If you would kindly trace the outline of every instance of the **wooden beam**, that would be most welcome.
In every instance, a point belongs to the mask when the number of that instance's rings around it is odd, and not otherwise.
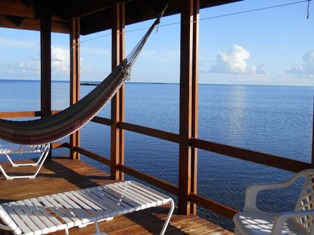
[[[73,1],[73,4],[75,4],[75,7],[72,7],[73,11],[72,13],[74,17],[81,17],[85,16],[102,11],[108,9],[112,8],[112,2],[114,1],[95,0],[91,0],[87,1],[83,1],[79,2],[77,1]],[[123,4],[130,1],[131,0],[120,0],[115,2],[119,3],[123,3]]]
[[[205,197],[200,195],[194,194],[192,193],[190,196],[190,200],[199,205],[211,211],[221,215],[232,220],[233,217],[238,211],[232,208],[220,203],[216,202]]]
[[[24,20],[24,18],[22,17],[11,16],[7,16],[5,17],[15,25],[18,27],[20,27],[22,24]]]
[[[70,51],[70,104],[72,105],[78,102],[80,98],[80,18],[75,18],[73,17],[71,22],[70,45],[71,50]],[[80,160],[80,153],[74,150],[75,148],[80,146],[80,129],[74,133],[70,135],[70,158]]]
[[[12,22],[12,18],[5,16],[0,16],[0,27],[4,28],[17,29],[30,30],[34,30],[39,31],[40,29],[40,20],[38,19],[33,18],[33,19],[28,18],[24,18],[20,25],[18,25],[14,22]],[[70,32],[69,27],[69,23],[65,22],[52,21],[51,24],[51,29],[53,32],[64,33],[68,33]]]
[[[191,94],[192,98],[191,103],[192,111],[191,109],[192,114],[191,127],[192,128],[191,133],[192,138],[197,138],[198,134],[198,74],[199,40],[199,18],[200,0],[193,0],[193,15],[192,46],[192,82],[192,92]],[[197,148],[191,147],[191,193],[197,194],[197,180],[198,164],[197,166],[198,158],[198,152]],[[196,214],[196,204],[192,202],[190,209],[190,213],[197,215]]]
[[[97,116],[96,116],[90,121],[94,121],[93,122],[109,126],[113,125],[112,124],[112,123],[111,119]]]
[[[124,165],[124,131],[118,127],[118,123],[124,121],[124,96],[125,90],[124,85],[118,90],[116,95],[112,98],[111,103],[111,117],[112,121],[111,132],[111,178],[117,180],[124,180],[124,173],[118,170],[117,165]],[[113,23],[112,28],[112,66],[113,68],[120,64],[120,63],[125,57],[124,53],[125,49],[125,3],[114,2],[112,6]]]
[[[111,162],[111,161],[103,156],[100,155],[96,153],[90,151],[81,147],[76,147],[75,150],[76,151],[92,159],[108,166],[110,166]]]
[[[35,117],[41,117],[42,112],[40,111],[22,111],[18,112],[0,112],[0,118],[18,118]],[[60,111],[58,110],[54,110],[53,109],[52,114],[58,113]]]
[[[152,137],[158,138],[164,140],[170,141],[172,142],[179,143],[179,135],[174,133],[164,131],[156,129],[138,125],[133,124],[124,122],[122,122],[118,124],[118,127],[128,131],[131,131],[137,133],[146,135]]]
[[[189,0],[181,2],[181,48],[180,75],[180,127],[179,156],[179,190],[178,207],[179,213],[185,214],[196,213],[195,205],[189,201],[189,194],[197,192],[197,150],[190,147],[190,139],[197,136],[197,102],[198,68],[197,64],[198,48],[198,28],[199,0]]]
[[[161,7],[160,1],[152,1],[142,0],[138,0],[138,2],[139,2],[146,6],[147,8],[146,7],[146,12],[148,12],[149,11],[151,15],[156,14],[156,15],[162,10]]]
[[[190,142],[191,146],[208,151],[232,157],[239,159],[248,161],[285,170],[293,172],[297,172],[305,169],[312,168],[310,163],[303,162],[295,160],[269,154],[254,151],[237,147],[231,146],[224,144],[216,143],[204,140],[192,138]]]
[[[137,170],[129,166],[125,165],[119,165],[118,168],[122,171],[129,175],[146,182],[164,190],[165,190],[175,195],[179,194],[178,193],[178,188],[174,185],[162,180],[150,175]]]
[[[49,1],[42,1],[40,5],[41,10],[40,21],[40,33],[41,55],[41,108],[42,116],[49,116],[52,114],[51,105],[51,14]],[[48,156],[48,160],[52,158],[51,148]]]
[[[31,18],[35,18],[34,9],[33,4],[32,6],[24,4],[22,1],[18,0],[1,0],[0,3],[0,15],[15,16]]]
[[[24,111],[20,112],[0,112],[0,118],[17,118],[34,117],[40,117],[41,115],[41,111]]]
[[[0,3],[0,15],[7,16],[19,17],[24,18],[33,19],[37,18],[37,20],[39,20],[36,12],[35,9],[34,1],[30,1],[14,0],[1,0]],[[52,13],[52,17],[51,15],[53,21],[63,21],[65,20],[57,16],[53,15],[53,11]]]
[[[81,17],[95,13],[112,7],[112,1],[94,0],[90,0],[88,1],[82,1],[79,3],[78,3],[75,1],[72,3],[76,5],[75,6],[73,9],[73,16],[76,17]]]
[[[40,26],[41,54],[41,106],[42,116],[51,116],[51,15],[49,1],[42,1],[41,4]]]

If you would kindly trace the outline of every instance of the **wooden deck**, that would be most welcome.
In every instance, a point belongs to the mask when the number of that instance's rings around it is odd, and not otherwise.
[[[1,174],[0,179],[0,203],[4,202],[36,197],[44,195],[73,190],[83,188],[112,183],[108,174],[84,162],[65,158],[58,157],[47,161],[42,169],[39,173],[36,179],[26,179],[6,180]],[[110,235],[145,234],[159,234],[161,229],[169,208],[165,207],[159,207],[134,213],[124,216],[116,216],[113,220],[100,223],[100,229]],[[231,235],[232,233],[217,226],[197,216],[190,216],[178,215],[174,212],[166,233],[175,235],[188,234],[198,234]],[[70,234],[80,235],[91,234],[95,233],[95,225],[90,225],[84,228],[74,228],[70,230]],[[9,172],[16,171],[17,169],[9,167],[7,163],[0,163]],[[32,173],[33,169],[29,167],[18,168],[19,171]],[[65,234],[64,232],[53,233],[53,235]],[[0,231],[0,235],[5,233]]]

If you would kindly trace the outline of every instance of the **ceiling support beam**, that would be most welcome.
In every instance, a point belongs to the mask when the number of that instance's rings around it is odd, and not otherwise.
[[[72,13],[73,16],[77,17],[81,17],[102,11],[108,9],[112,8],[112,3],[113,1],[93,0],[88,0],[90,1],[81,1],[78,5],[77,1],[73,1],[75,5],[75,7],[73,7],[74,11]],[[131,1],[129,0],[118,0],[120,1],[115,1],[117,4],[122,3],[120,4]]]
[[[77,103],[80,99],[80,18],[73,17],[71,22],[70,45],[70,105]],[[80,147],[80,130],[79,130],[70,135],[70,158],[78,160],[80,159],[80,153],[74,150],[76,147]]]
[[[117,180],[124,180],[124,173],[118,170],[118,166],[124,164],[124,153],[125,145],[124,130],[118,127],[119,122],[124,122],[125,116],[125,107],[124,109],[125,101],[124,103],[125,86],[123,84],[111,101],[111,119],[112,123],[111,130],[111,178]],[[112,6],[113,23],[112,28],[112,68],[118,66],[125,56],[125,3],[114,2]]]
[[[41,56],[41,108],[42,116],[47,116],[51,115],[51,15],[49,3],[51,1],[41,1],[40,5],[41,9],[40,22],[40,34]]]
[[[0,27],[4,28],[17,29],[30,30],[34,30],[39,31],[40,29],[40,22],[38,19],[34,19],[24,18],[23,21],[18,21],[21,23],[20,24],[15,20],[12,21],[12,18],[8,16],[0,16]],[[69,33],[69,25],[67,22],[53,21],[51,27],[53,32],[64,33]]]
[[[191,138],[197,138],[198,132],[198,67],[199,20],[199,0],[187,0],[185,1],[181,1],[181,44],[180,48],[181,52],[180,71],[180,118],[179,161],[179,184],[178,207],[179,213],[188,215],[191,214],[196,214],[196,206],[189,200],[190,194],[197,194],[197,149],[190,146],[190,142]]]
[[[10,21],[15,25],[18,27],[19,27],[23,24],[24,18],[22,17],[6,16],[6,18]]]
[[[30,18],[34,18],[35,17],[34,10],[33,6],[27,5],[22,1],[18,0],[1,0],[0,3],[0,15],[15,16]]]
[[[52,114],[51,99],[51,41],[51,13],[50,8],[49,1],[42,1],[40,5],[41,10],[40,21],[40,40],[41,50],[40,48],[41,56],[41,116],[49,116]],[[48,158],[52,158],[51,149],[49,153]]]

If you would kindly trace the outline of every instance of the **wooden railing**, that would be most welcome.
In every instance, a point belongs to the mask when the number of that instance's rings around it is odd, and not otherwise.
[[[311,164],[291,159],[284,158],[279,156],[268,154],[250,150],[232,146],[194,138],[190,140],[190,147],[194,147],[199,149],[224,155],[235,158],[252,162],[293,172],[296,172],[304,169],[311,168]],[[176,143],[179,143],[179,135],[175,133],[169,132],[147,127],[124,122],[118,124],[118,127],[125,130],[149,136]],[[209,199],[197,194],[192,194],[188,197],[190,201],[204,208],[231,219],[237,211],[237,210]],[[127,174],[137,178],[169,192],[175,195],[178,195],[178,187],[165,182],[125,165],[120,165],[118,169]],[[101,124],[110,125],[110,119],[96,117],[98,118],[91,120]],[[99,159],[92,157],[96,161],[103,162],[102,157]],[[78,151],[86,156],[83,151],[80,147]],[[110,160],[108,160],[108,165],[110,164]]]
[[[309,168],[311,168],[311,164],[291,159],[287,159],[282,157],[250,150],[213,142],[196,138],[191,138],[189,145],[192,147],[219,154],[264,165],[294,172]],[[175,195],[178,195],[179,189],[177,186],[142,172],[129,166],[119,164],[117,170],[146,182]],[[122,123],[118,123],[118,128],[136,133],[141,134],[175,143],[179,143],[179,135],[175,133],[160,130],[124,122]],[[237,211],[234,209],[200,195],[192,193],[189,197],[190,201],[204,208],[231,219]],[[110,166],[111,162],[110,159],[90,151],[81,147],[75,147],[74,151],[76,151],[86,156],[103,164]],[[30,111],[26,112],[4,112],[0,113],[0,118],[21,118],[36,117],[42,114],[38,111]],[[104,125],[111,126],[111,120],[106,118],[96,117],[91,121]],[[69,143],[54,143],[52,148],[70,148]],[[53,111],[54,114],[59,111]]]
[[[29,118],[40,117],[42,113],[41,111],[21,111],[19,112],[0,112],[0,118],[6,119],[7,118]],[[54,110],[53,112],[52,110],[52,114],[59,112],[58,110]]]
[[[41,116],[41,112],[39,111],[26,111],[22,112],[1,112],[0,114],[0,118],[24,118],[33,117],[37,117]]]

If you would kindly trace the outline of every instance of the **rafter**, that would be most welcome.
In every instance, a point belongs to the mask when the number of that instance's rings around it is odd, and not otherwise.
[[[14,16],[21,17],[33,18],[35,17],[34,12],[33,5],[30,4],[26,5],[24,1],[18,0],[1,0],[0,3],[0,15]]]
[[[0,0],[0,27],[16,28],[38,30],[40,11],[38,5],[49,1],[51,6],[52,20],[52,30],[55,32],[69,32],[68,25],[73,17],[77,17],[81,18],[81,34],[84,35],[101,31],[111,29],[112,25],[112,9],[112,3],[116,1],[118,3],[124,2],[126,11],[125,19],[126,25],[148,20],[155,18],[166,0],[153,1],[149,0],[52,0],[45,1],[41,0]],[[169,5],[165,14],[166,16],[180,13],[181,0],[169,0]],[[228,3],[237,1],[239,0],[200,0],[200,8],[204,8]]]
[[[160,11],[162,7],[163,6],[159,3],[161,2],[156,1],[142,0],[137,0],[141,3],[145,6],[146,6],[146,10],[150,12],[152,14],[158,14]]]
[[[23,17],[11,16],[6,16],[6,18],[18,27],[20,27],[23,23],[24,19]]]
[[[72,13],[74,17],[81,17],[95,13],[108,9],[112,7],[112,1],[96,0],[84,1],[80,0],[82,1],[76,1],[71,4],[75,4],[76,7],[74,8],[73,9]]]
[[[19,26],[16,22],[12,21],[12,18],[5,16],[0,16],[0,27],[7,28],[17,29],[34,30],[38,31],[40,28],[40,24],[39,20],[35,19],[29,19],[27,18],[23,19],[23,21]],[[65,22],[52,21],[52,30],[53,32],[64,33],[69,33],[69,24]]]

